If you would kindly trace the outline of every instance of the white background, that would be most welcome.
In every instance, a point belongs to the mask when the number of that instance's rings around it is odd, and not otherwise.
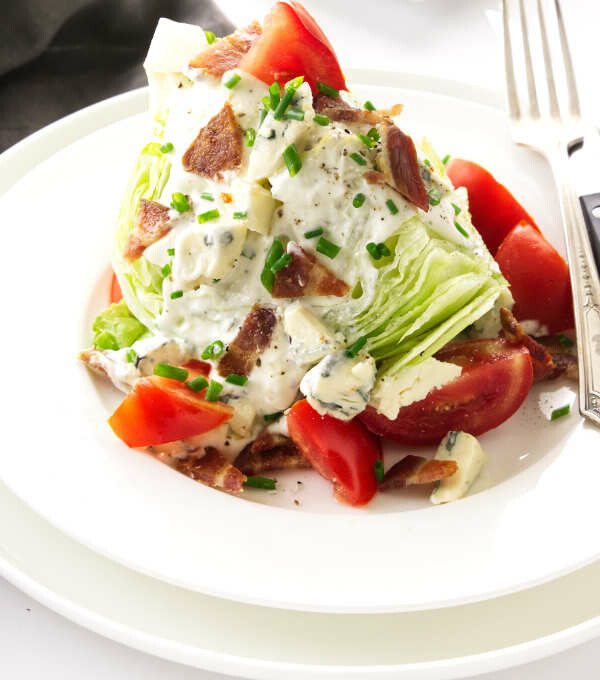
[[[367,3],[354,0],[305,0],[305,4],[316,17],[335,47],[341,62],[346,67],[365,67],[419,73],[458,80],[493,89],[503,88],[500,2],[495,0],[371,0]],[[95,680],[177,679],[216,680],[223,677],[159,660],[105,639],[65,620],[32,600],[0,579],[0,677],[12,680],[79,680],[83,677]],[[600,4],[595,0],[562,0],[584,109],[593,124],[600,124],[600,91],[597,78],[597,31],[600,24]],[[481,676],[491,680],[529,680],[533,678],[556,680],[572,676],[582,680],[597,678],[600,664],[600,641],[593,641],[557,656],[518,668]],[[236,24],[263,15],[271,3],[267,0],[222,0],[220,6]]]

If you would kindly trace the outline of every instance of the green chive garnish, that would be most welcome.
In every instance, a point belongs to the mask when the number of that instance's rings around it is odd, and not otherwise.
[[[242,77],[238,74],[234,74],[232,77],[227,80],[224,84],[225,87],[229,89],[233,89],[240,81]]]
[[[186,383],[186,386],[194,392],[200,391],[204,389],[209,385],[208,380],[203,376],[199,376],[191,380]]]
[[[397,207],[393,200],[389,199],[386,201],[386,205],[390,211],[393,215],[397,214],[399,212]]]
[[[204,200],[210,201],[214,201],[215,200],[213,195],[210,193],[206,192],[202,192],[200,195],[200,199],[201,198]]]
[[[368,131],[367,136],[376,142],[380,140],[380,136],[376,128],[372,128]]]
[[[447,165],[451,157],[450,154],[447,154],[442,160],[443,165]]]
[[[367,336],[362,336],[355,341],[352,345],[347,348],[345,353],[348,358],[354,358],[360,351],[365,345],[367,341]]]
[[[309,239],[322,235],[324,231],[322,227],[319,227],[312,230],[310,230],[304,233],[304,238]]]
[[[173,256],[175,255],[175,249],[173,248],[168,248],[167,250],[167,254],[172,257]]]
[[[260,116],[258,125],[259,129],[266,117],[268,112],[266,108],[264,108],[260,110]]]
[[[469,234],[468,233],[460,224],[455,221],[454,224],[455,228],[466,238],[469,238]]]
[[[214,43],[216,39],[214,33],[208,30],[204,31],[206,39],[209,45]]]
[[[325,126],[329,125],[330,121],[328,117],[324,115],[320,114],[315,114],[313,118],[314,122],[318,124],[318,125]]]
[[[355,153],[350,154],[350,158],[355,161],[358,165],[364,166],[367,162],[365,158],[363,158],[360,154],[355,152]]]
[[[366,245],[366,249],[371,256],[374,260],[378,260],[381,258],[381,254],[378,247],[374,242],[371,242]]]
[[[290,80],[285,83],[285,90],[293,89],[294,91],[298,89],[303,83],[304,81],[304,76],[298,76]]]
[[[183,292],[182,290],[179,290],[175,291],[170,294],[170,298],[174,300],[175,299],[181,298],[183,296]]]
[[[429,204],[433,206],[439,205],[439,204],[441,200],[441,194],[438,190],[434,189],[428,190]]]
[[[225,382],[236,385],[241,386],[245,385],[248,381],[248,378],[245,376],[234,374],[230,374],[225,378]]]
[[[181,213],[189,211],[190,208],[187,196],[185,194],[178,192],[172,193],[171,207]]]
[[[391,251],[390,250],[384,242],[378,244],[378,250],[381,256],[387,257],[391,255]]]
[[[223,354],[225,350],[224,343],[220,340],[216,340],[206,347],[201,354],[201,358],[205,360],[208,359],[216,359],[220,358]]]
[[[553,421],[564,416],[569,414],[570,412],[570,405],[566,405],[560,408],[553,410],[551,416],[551,420]]]
[[[573,340],[572,340],[567,336],[563,334],[558,334],[557,338],[559,342],[563,347],[568,348],[572,347],[574,344]]]
[[[271,272],[276,273],[284,268],[292,261],[292,256],[288,253],[283,254],[271,267]]]
[[[261,99],[265,110],[267,111],[271,110],[271,101],[269,96],[266,96]]]
[[[275,490],[276,488],[276,482],[274,479],[257,476],[248,476],[246,480],[243,484],[247,487],[258,488],[256,489]]]
[[[264,414],[263,418],[265,422],[274,422],[280,419],[283,415],[283,411],[279,411],[281,412],[277,412],[269,414]]]
[[[305,114],[303,110],[297,109],[289,109],[284,115],[285,118],[299,121],[303,121]]]
[[[461,208],[455,204],[453,203],[451,203],[452,206],[454,210],[456,216],[458,216],[460,214],[461,210]]]
[[[207,390],[205,394],[205,401],[216,401],[223,388],[223,385],[217,381],[211,380],[208,386]]]
[[[270,293],[272,293],[275,276],[274,272],[272,270],[272,266],[284,255],[284,249],[283,245],[279,239],[274,239],[265,259],[265,264],[261,274],[261,281],[263,285],[268,291]]]
[[[430,161],[428,161],[430,160],[426,158],[424,159],[424,163],[428,168],[432,169],[432,166]]]
[[[246,219],[247,217],[247,211],[242,211],[244,212],[234,212],[233,214],[233,218],[236,219]]]
[[[168,142],[160,146],[160,151],[163,153],[168,153],[174,150],[174,145],[170,142]]]
[[[269,97],[270,105],[273,110],[276,108],[280,101],[280,86],[279,82],[275,82],[270,85],[269,90]]]
[[[214,219],[220,217],[219,209],[214,209],[209,211],[199,214],[197,218],[198,223],[202,224]]]
[[[384,477],[384,468],[383,461],[377,459],[374,463],[374,472],[376,480],[379,483],[383,481]]]
[[[284,114],[291,102],[295,94],[296,90],[302,83],[304,79],[303,75],[289,81],[285,84],[284,93],[273,112],[274,119],[279,120],[283,119]]]
[[[319,253],[323,254],[331,259],[335,258],[341,249],[341,247],[331,242],[322,236],[317,243],[316,249]]]
[[[361,193],[358,193],[354,196],[353,201],[353,205],[356,209],[357,208],[361,207],[364,203],[366,199],[365,195]]]
[[[335,99],[339,97],[339,90],[328,85],[322,82],[317,81],[316,85],[318,90],[322,93],[330,97]]]
[[[377,109],[376,108],[370,100],[366,100],[364,104],[364,109],[365,109],[369,111],[374,111]]]
[[[366,146],[369,148],[373,148],[375,146],[376,142],[372,137],[360,133],[358,134],[357,135],[358,139]]]
[[[252,147],[254,144],[256,136],[256,130],[253,128],[249,128],[245,131],[246,145],[248,147]]]
[[[126,354],[126,361],[129,363],[135,363],[137,360],[138,356],[135,350],[133,349],[129,349]]]
[[[171,264],[169,263],[168,263],[162,267],[161,272],[164,278],[168,277],[170,274],[172,270]]]
[[[182,382],[187,380],[189,373],[187,369],[182,368],[163,363],[157,363],[154,367],[153,371],[154,375],[172,379]]]
[[[284,150],[282,155],[285,163],[288,169],[290,176],[293,177],[299,172],[302,167],[302,162],[297,150],[294,144],[292,143]]]

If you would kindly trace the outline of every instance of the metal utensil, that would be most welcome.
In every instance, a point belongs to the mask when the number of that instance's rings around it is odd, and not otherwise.
[[[579,368],[579,408],[582,415],[600,426],[600,283],[578,198],[570,180],[568,162],[569,150],[583,139],[585,127],[581,114],[572,62],[559,0],[552,0],[543,7],[542,0],[537,0],[537,10],[534,28],[539,32],[543,57],[543,67],[536,67],[531,51],[530,36],[534,35],[528,24],[524,0],[518,0],[520,32],[525,62],[526,102],[520,102],[513,57],[511,29],[511,19],[510,0],[503,0],[504,46],[508,102],[512,135],[515,142],[533,149],[544,156],[551,166],[558,194],[570,268],[576,330]],[[560,103],[552,64],[562,66],[566,80],[567,96]],[[558,44],[550,44],[545,20],[552,14],[557,25],[559,38]],[[540,86],[547,88],[548,97],[547,106],[540,106],[537,93]],[[590,213],[596,208],[592,201],[589,207]]]

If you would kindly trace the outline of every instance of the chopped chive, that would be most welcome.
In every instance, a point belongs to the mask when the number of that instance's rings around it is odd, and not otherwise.
[[[208,386],[207,390],[205,394],[205,400],[210,402],[217,401],[219,395],[223,389],[223,385],[217,381],[211,380]]]
[[[208,386],[208,380],[203,376],[197,376],[197,377],[187,382],[186,381],[186,386],[194,392],[200,391]]]
[[[220,214],[218,209],[215,209],[199,214],[197,218],[198,223],[202,224],[214,219],[219,218]]]
[[[261,100],[266,111],[267,111],[271,110],[271,101],[269,96],[264,96]]]
[[[247,217],[247,211],[242,211],[244,212],[239,211],[241,212],[234,212],[233,214],[233,218],[236,219],[246,219]]]
[[[178,192],[172,193],[171,207],[181,213],[189,211],[190,208],[187,196],[185,194]]]
[[[322,93],[332,98],[337,99],[339,96],[339,90],[319,81],[317,81],[316,85],[318,90]]]
[[[366,199],[365,195],[361,193],[358,193],[354,196],[353,201],[353,205],[356,209],[357,208],[361,207],[364,203]]]
[[[168,364],[159,362],[154,367],[153,371],[154,375],[173,379],[184,383],[187,380],[189,373],[187,369],[170,365]]]
[[[238,74],[234,74],[231,78],[224,82],[224,86],[229,89],[233,89],[240,81],[242,77]]]
[[[319,253],[323,254],[331,259],[335,258],[341,249],[341,247],[331,242],[322,236],[317,243],[316,249]]]
[[[246,480],[243,484],[247,487],[258,488],[256,489],[272,490],[276,490],[276,480],[259,476],[248,476]]]
[[[181,298],[183,296],[183,292],[182,290],[179,290],[175,291],[170,294],[170,298],[174,300],[175,299]]]
[[[275,274],[272,270],[272,266],[284,255],[284,249],[283,245],[279,239],[274,239],[274,240],[265,258],[265,264],[261,274],[261,282],[270,294],[272,292],[275,278]]]
[[[260,127],[264,121],[267,115],[268,111],[266,108],[262,108],[260,112],[260,116],[258,125],[259,129]]]
[[[264,415],[263,418],[265,422],[274,422],[280,419],[283,415],[283,411],[273,413]]]
[[[551,414],[551,420],[553,421],[564,416],[569,414],[570,412],[570,405],[568,404],[560,408],[554,410]]]
[[[296,90],[303,84],[304,80],[304,76],[298,76],[286,82],[284,88],[286,90]]]
[[[386,205],[390,211],[393,215],[397,214],[399,212],[397,207],[393,200],[389,198],[386,202]]]
[[[376,142],[379,141],[380,137],[379,133],[376,128],[373,127],[368,131],[367,136]]]
[[[466,238],[469,238],[469,235],[467,231],[459,224],[455,221],[454,224],[455,228]]]
[[[359,153],[353,152],[355,153],[350,154],[350,158],[355,161],[358,165],[364,166],[367,162],[365,158],[363,158]]]
[[[269,90],[269,96],[270,106],[274,111],[279,103],[280,99],[280,86],[279,82],[275,82],[270,85]]]
[[[172,257],[173,256],[175,255],[175,249],[173,248],[168,248],[167,250],[167,254]]]
[[[285,112],[294,97],[295,91],[294,89],[286,89],[276,108],[274,109],[273,114],[273,118],[276,120],[282,120]]]
[[[214,33],[208,30],[205,30],[204,33],[207,41],[209,45],[214,43],[216,39]]]
[[[170,142],[168,142],[162,145],[161,145],[159,150],[163,153],[168,153],[174,150],[174,145]]]
[[[315,114],[313,118],[314,122],[318,124],[318,125],[325,126],[329,125],[330,121],[328,117],[324,115],[320,114]]]
[[[245,385],[248,381],[248,377],[236,374],[230,374],[225,378],[225,382],[236,385],[241,386]]]
[[[282,155],[285,163],[288,169],[290,177],[294,177],[302,168],[302,162],[295,145],[292,143],[284,150]]]
[[[348,358],[354,358],[360,351],[365,345],[367,341],[367,336],[362,336],[357,339],[354,343],[347,348],[345,353]]]
[[[573,340],[567,336],[563,334],[558,334],[557,338],[559,342],[563,347],[568,348],[572,347],[574,344]]]
[[[385,243],[382,242],[377,245],[378,250],[381,256],[387,257],[391,255],[391,251],[390,250]]]
[[[376,460],[374,463],[374,472],[376,480],[379,483],[383,481],[384,477],[384,466],[382,460]]]
[[[200,198],[204,200],[210,201],[214,201],[215,200],[213,195],[211,193],[207,192],[203,192],[200,194]]]
[[[164,278],[168,277],[171,273],[172,269],[171,263],[167,263],[162,267],[161,271],[163,278]]]
[[[378,247],[374,242],[371,242],[366,245],[366,249],[371,256],[374,260],[377,260],[381,259],[381,254]]]
[[[276,262],[272,264],[271,269],[272,273],[276,273],[284,268],[292,261],[292,256],[288,253],[283,254]]]
[[[376,142],[372,137],[360,133],[358,134],[357,135],[358,139],[366,146],[369,148],[373,148],[375,146]]]
[[[455,204],[453,203],[451,203],[455,213],[455,216],[458,216],[460,213],[461,212],[461,208]]]
[[[220,358],[223,354],[225,350],[224,343],[220,340],[215,340],[204,349],[200,357],[205,360],[208,359],[216,359]]]
[[[449,161],[451,157],[450,154],[447,154],[442,160],[443,165],[446,166]]]
[[[245,130],[246,146],[251,148],[254,144],[256,136],[256,130],[253,128],[249,128]]]
[[[310,239],[315,237],[320,236],[324,233],[323,227],[319,227],[312,230],[310,230],[304,233],[304,237],[307,239]]]
[[[376,108],[370,100],[366,100],[364,104],[364,109],[365,109],[369,111],[374,111],[377,109]]]
[[[126,361],[129,363],[135,363],[137,360],[138,356],[135,350],[133,349],[129,349],[126,354]]]
[[[305,114],[303,110],[297,109],[289,109],[284,115],[285,118],[294,120],[303,121]]]
[[[439,204],[441,200],[441,194],[438,190],[434,189],[430,189],[428,192],[429,201],[430,205],[434,206],[439,205]]]
[[[432,166],[430,161],[428,161],[430,160],[426,158],[424,159],[424,163],[428,168],[432,169]]]

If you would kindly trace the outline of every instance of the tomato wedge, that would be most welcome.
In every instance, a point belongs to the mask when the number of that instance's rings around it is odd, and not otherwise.
[[[351,505],[364,505],[373,497],[377,490],[374,462],[381,459],[381,444],[358,420],[342,421],[327,415],[322,416],[310,406],[306,399],[295,403],[287,414],[287,423],[290,436],[303,454],[323,477],[333,482],[335,495],[339,499]]]
[[[505,339],[488,339],[449,344],[435,355],[437,359],[463,366],[462,374],[449,383],[430,392],[424,399],[402,408],[395,420],[390,420],[369,406],[359,417],[372,432],[385,438],[413,445],[438,444],[449,430],[461,430],[476,436],[496,427],[513,415],[520,406],[531,388],[533,373],[531,357],[527,349],[520,346],[511,346]]]
[[[533,219],[505,186],[500,183],[485,169],[476,163],[461,159],[454,159],[448,164],[447,173],[455,187],[461,186],[466,188],[468,193],[470,210],[473,224],[479,232],[491,254],[495,255],[502,241],[518,222],[524,220],[538,229]]]
[[[282,85],[294,77],[303,76],[310,85],[313,92],[317,92],[315,84],[319,81],[339,90],[346,89],[345,80],[332,46],[314,19],[299,2],[277,2],[264,20],[262,35],[253,45],[241,62],[240,68],[269,84],[277,81]]]
[[[233,413],[232,408],[220,402],[208,402],[203,399],[203,392],[195,393],[183,383],[176,380],[155,375],[138,379],[133,388],[109,419],[109,423],[116,435],[131,447],[149,446],[162,444],[201,434],[214,429],[231,418]]]
[[[117,303],[123,298],[121,289],[115,273],[113,272],[111,281],[110,292],[110,304]]]
[[[548,327],[548,333],[554,334],[574,327],[573,304],[568,264],[537,229],[525,222],[521,222],[508,234],[500,246],[495,258],[503,274],[510,284],[515,303],[513,313],[518,320],[535,320]]]

